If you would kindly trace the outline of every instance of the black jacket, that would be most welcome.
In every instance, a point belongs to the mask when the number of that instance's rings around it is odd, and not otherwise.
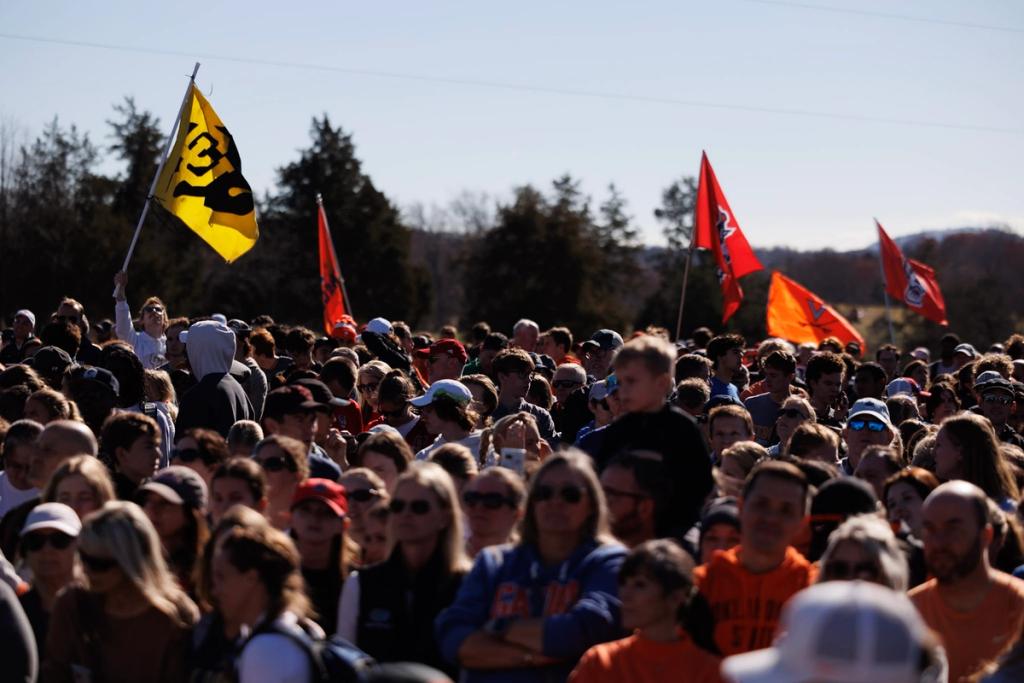
[[[176,424],[176,433],[183,433],[187,429],[199,427],[215,430],[226,438],[229,430],[236,421],[245,419],[252,420],[256,418],[251,404],[242,386],[229,373],[221,374],[207,374],[182,397]]]
[[[401,556],[400,549],[396,548],[388,559],[381,563],[359,571],[359,614],[357,624],[357,645],[365,652],[380,661],[410,661],[422,663],[442,670],[457,679],[458,671],[442,658],[434,633],[434,621],[440,612],[452,603],[464,576],[464,572],[450,573],[443,568],[441,553],[437,550],[426,566],[413,576],[407,571]]]
[[[700,514],[706,498],[713,486],[712,469],[708,446],[695,420],[676,407],[667,405],[658,413],[629,413],[620,417],[601,431],[602,437],[596,440],[596,451],[591,454],[599,471],[616,455],[635,450],[653,451],[661,454],[670,486],[665,518],[671,521],[672,535],[681,535],[700,519]]]

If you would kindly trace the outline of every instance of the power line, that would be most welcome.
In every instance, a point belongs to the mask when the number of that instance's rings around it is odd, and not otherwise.
[[[1016,135],[1024,135],[1024,129],[960,123],[872,116],[812,110],[713,102],[611,92],[549,87],[535,85],[363,69],[330,65],[299,62],[279,61],[248,57],[238,57],[208,53],[196,53],[158,48],[121,45],[23,35],[0,33],[0,39],[148,54],[206,60],[211,60],[263,66],[335,73],[365,77],[390,79],[565,96],[722,110],[895,125]]]
[[[746,2],[826,12],[857,15],[878,18],[891,19],[909,22],[932,24],[964,28],[1014,33],[1024,33],[1024,28],[1008,27],[940,19],[868,10],[836,7],[784,0],[742,0]]]

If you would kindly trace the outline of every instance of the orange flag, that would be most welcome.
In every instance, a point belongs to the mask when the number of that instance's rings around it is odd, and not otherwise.
[[[767,314],[767,331],[770,336],[779,337],[795,343],[819,342],[828,337],[835,337],[845,344],[851,341],[857,341],[862,349],[866,348],[864,340],[852,324],[814,293],[776,271],[772,276],[768,297]]]
[[[329,337],[334,330],[336,324],[346,318],[346,313],[340,272],[330,235],[326,217],[323,205],[318,196],[318,222],[319,266],[322,300],[324,308],[324,323],[326,332]]]

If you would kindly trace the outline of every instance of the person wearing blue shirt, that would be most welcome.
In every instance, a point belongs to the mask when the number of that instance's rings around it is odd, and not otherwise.
[[[434,624],[443,657],[462,668],[464,683],[565,680],[581,655],[593,645],[622,637],[616,575],[625,555],[625,549],[611,537],[604,495],[589,457],[571,449],[548,458],[533,478],[528,497],[521,541],[516,545],[490,547],[481,552],[451,606],[441,613]]]
[[[713,373],[711,379],[711,398],[721,395],[727,395],[739,400],[739,392],[737,388],[731,381],[734,374],[742,364],[745,340],[742,336],[735,334],[725,334],[713,338],[707,348],[708,357],[711,361]]]

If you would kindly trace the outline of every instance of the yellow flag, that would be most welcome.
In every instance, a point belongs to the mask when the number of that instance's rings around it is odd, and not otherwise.
[[[259,234],[251,188],[242,175],[240,159],[231,134],[198,89],[191,84],[174,146],[161,173],[154,198],[166,209],[178,217],[204,240],[230,264],[254,246]]]

